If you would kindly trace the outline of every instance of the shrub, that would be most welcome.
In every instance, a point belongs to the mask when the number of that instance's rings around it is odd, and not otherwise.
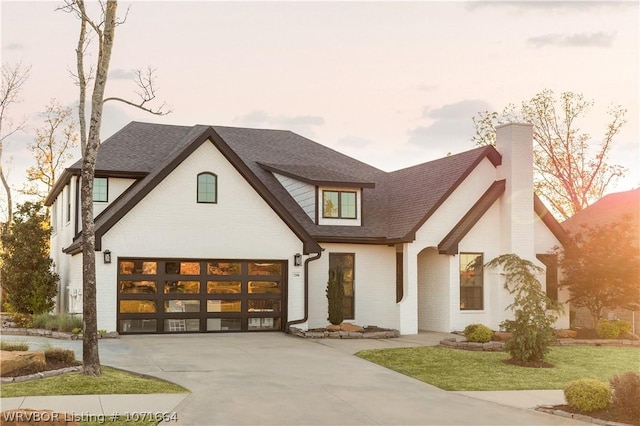
[[[601,320],[596,327],[596,332],[599,337],[605,339],[617,339],[620,335],[625,334],[630,332],[632,328],[630,323],[626,321],[618,320],[614,321],[606,320]]]
[[[14,313],[12,314],[11,315],[11,320],[15,325],[16,327],[21,328],[28,328],[32,327],[33,322],[33,318],[30,314]]]
[[[4,341],[0,341],[0,350],[5,351],[27,351],[29,350],[29,346],[27,342],[22,341],[8,342]]]
[[[559,303],[548,298],[536,276],[538,274],[544,273],[544,270],[531,262],[514,254],[505,254],[491,260],[486,266],[493,268],[500,267],[505,276],[504,288],[513,296],[513,303],[506,307],[513,311],[514,319],[505,321],[500,325],[507,331],[513,333],[513,338],[505,343],[505,348],[510,354],[512,359],[519,362],[530,363],[543,361],[554,338],[552,327],[563,308]]]
[[[464,334],[469,342],[476,342],[485,343],[491,341],[493,335],[493,331],[489,328],[481,324],[471,324],[466,326],[464,330]]]
[[[344,286],[343,281],[343,274],[341,268],[337,268],[329,272],[329,279],[326,292],[328,300],[328,319],[331,324],[338,325],[342,323],[344,318],[343,313]]]
[[[75,355],[74,350],[55,347],[46,348],[44,352],[46,361],[49,362],[58,362],[71,363],[75,361]]]
[[[33,324],[33,328],[40,328],[50,330],[70,332],[74,329],[82,327],[82,318],[78,316],[66,314],[53,315],[49,314],[41,314],[34,317]]]
[[[564,389],[564,396],[568,405],[583,412],[587,412],[599,410],[606,408],[611,399],[611,392],[608,384],[594,379],[580,379],[569,383]]]
[[[59,314],[57,319],[58,330],[62,331],[69,332],[73,331],[73,329],[78,328],[82,328],[83,324],[82,316],[65,314]]]
[[[612,404],[618,408],[621,411],[635,419],[640,418],[640,404],[637,402],[640,401],[640,375],[635,372],[628,372],[621,375],[616,375],[610,380],[610,384],[612,391]]]

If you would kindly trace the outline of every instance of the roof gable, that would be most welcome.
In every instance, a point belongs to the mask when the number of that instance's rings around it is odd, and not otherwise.
[[[504,193],[506,180],[501,180],[493,183],[458,223],[454,227],[444,239],[439,243],[438,248],[440,254],[444,254],[453,255],[458,253],[458,246],[460,242],[480,219],[501,195]]]
[[[390,173],[390,183],[389,187],[390,201],[390,216],[389,237],[407,240],[413,240],[417,231],[466,178],[484,158],[488,158],[494,166],[501,164],[501,156],[493,146],[485,146],[468,151]]]

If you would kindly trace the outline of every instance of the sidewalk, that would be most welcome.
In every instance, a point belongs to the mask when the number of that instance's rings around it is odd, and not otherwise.
[[[103,415],[108,419],[112,416],[118,415],[125,416],[153,415],[162,415],[166,413],[169,416],[175,412],[174,408],[190,394],[183,393],[179,394],[125,394],[91,395],[40,396],[35,396],[4,398],[0,399],[1,411],[23,408],[42,409],[49,409],[57,412],[70,414],[83,417]]]

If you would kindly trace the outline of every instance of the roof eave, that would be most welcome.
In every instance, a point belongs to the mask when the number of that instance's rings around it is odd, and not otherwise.
[[[534,211],[540,218],[547,227],[563,246],[570,244],[570,239],[567,233],[560,223],[556,219],[536,194],[534,194]]]
[[[258,164],[264,169],[273,172],[316,186],[332,186],[337,187],[360,188],[375,188],[375,182],[346,181],[338,181],[322,180],[312,179],[308,177],[288,171],[266,164],[258,162]]]

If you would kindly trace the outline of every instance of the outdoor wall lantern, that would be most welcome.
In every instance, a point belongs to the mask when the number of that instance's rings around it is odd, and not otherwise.
[[[294,266],[301,266],[302,264],[302,256],[300,253],[296,253],[294,256]]]
[[[111,255],[111,254],[110,250],[105,250],[103,254],[104,259],[104,263],[106,264],[110,264],[112,260]]]

